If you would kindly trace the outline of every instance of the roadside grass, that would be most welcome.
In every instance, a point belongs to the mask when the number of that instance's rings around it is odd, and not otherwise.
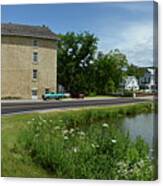
[[[25,127],[28,120],[33,118],[37,114],[25,114],[27,115],[22,115],[6,116],[2,117],[1,122],[1,172],[1,176],[6,177],[40,177],[44,176],[45,177],[49,177],[45,170],[43,169],[39,166],[32,162],[32,159],[27,155],[25,151],[22,147],[18,142],[18,138],[22,132]],[[17,147],[17,150],[15,150],[15,147]]]
[[[121,97],[117,96],[108,96],[102,95],[99,95],[95,96],[86,96],[85,95],[84,100],[99,99],[104,99],[107,98],[105,99],[109,98],[107,99],[112,98],[116,98],[114,99],[119,98]],[[61,100],[66,101],[74,100],[75,98],[65,98],[64,98]],[[78,98],[75,99],[80,100],[79,98]]]
[[[15,177],[46,177],[69,178],[114,179],[131,179],[150,180],[154,179],[152,171],[150,173],[151,166],[147,159],[144,159],[145,165],[141,170],[145,173],[138,172],[138,176],[134,174],[130,177],[126,177],[123,173],[124,166],[130,166],[122,157],[122,162],[116,167],[108,174],[108,168],[111,168],[118,159],[124,155],[125,151],[118,150],[122,145],[122,143],[116,143],[117,148],[113,148],[115,135],[116,136],[127,145],[134,146],[130,153],[130,147],[128,153],[130,155],[124,156],[134,161],[139,160],[138,162],[147,155],[147,151],[146,144],[139,139],[135,144],[131,143],[127,136],[121,134],[112,127],[106,128],[113,135],[109,136],[105,136],[105,140],[99,142],[99,146],[103,149],[93,148],[96,146],[99,139],[97,139],[98,135],[103,140],[102,136],[103,134],[103,126],[101,129],[101,121],[104,125],[105,122],[113,123],[114,118],[118,119],[125,116],[129,116],[152,111],[153,107],[151,103],[141,103],[122,106],[105,107],[76,110],[72,111],[43,113],[43,114],[38,113],[8,116],[2,117],[2,176]],[[112,148],[109,152],[113,151],[117,153],[117,158],[113,156],[115,160],[112,159],[107,152],[102,153],[106,148]],[[143,147],[141,152],[142,152],[140,157],[138,151],[137,146]],[[121,177],[116,177],[116,172],[119,168]],[[81,142],[80,138],[83,134],[87,137]],[[108,157],[112,160],[113,164],[109,164]],[[65,142],[66,138],[70,138],[69,143]],[[113,140],[109,147],[107,142]],[[73,137],[71,138],[70,131],[73,131]],[[83,150],[78,152],[78,148]],[[100,169],[103,165],[105,169]],[[138,165],[134,164],[136,169]],[[97,123],[94,125],[91,123]],[[81,134],[79,138],[77,137]]]

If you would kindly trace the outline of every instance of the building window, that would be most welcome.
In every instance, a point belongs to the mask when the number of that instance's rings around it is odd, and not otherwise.
[[[45,88],[45,94],[48,94],[49,92],[49,88]]]
[[[38,90],[34,89],[32,91],[32,96],[37,96],[37,91]]]
[[[33,69],[32,78],[36,80],[37,78],[37,70],[35,69]]]
[[[33,61],[36,62],[38,61],[38,52],[33,52]]]
[[[36,47],[38,46],[38,41],[37,40],[33,40],[33,46]]]

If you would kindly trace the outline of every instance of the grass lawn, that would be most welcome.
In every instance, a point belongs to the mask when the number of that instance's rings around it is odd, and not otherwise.
[[[44,169],[32,162],[31,158],[26,153],[21,147],[17,141],[20,134],[24,128],[28,120],[29,120],[34,117],[35,114],[25,114],[27,115],[22,115],[6,116],[2,117],[1,124],[2,122],[1,129],[1,142],[2,154],[1,158],[2,160],[1,167],[2,171],[1,172],[2,176],[13,177],[49,177],[49,176]],[[18,151],[13,150],[16,144]]]
[[[60,151],[60,145],[64,144],[64,138],[68,136],[61,137],[63,132],[74,130],[82,125],[86,125],[91,122],[98,122],[103,120],[107,117],[115,117],[125,115],[131,115],[136,113],[138,114],[142,112],[150,110],[150,103],[138,104],[134,104],[122,106],[116,106],[100,108],[92,108],[85,110],[85,109],[70,111],[55,112],[45,113],[39,113],[27,114],[8,116],[3,116],[1,121],[2,123],[1,127],[2,133],[1,148],[2,146],[2,176],[13,177],[46,177],[78,178],[73,176],[77,174],[72,172],[72,177],[70,172],[65,172],[65,176],[61,171],[53,173],[53,171],[48,171],[54,168],[50,166],[56,164],[59,160],[61,156],[65,157],[61,160],[64,166],[65,170],[71,169],[75,172],[76,168],[73,163],[68,166],[67,162],[71,160],[71,153],[70,156],[63,156],[64,151]],[[77,138],[75,133],[73,133],[75,136],[66,147],[71,148],[73,143],[78,143],[79,146],[84,149],[82,154],[78,154],[81,164],[84,162],[88,154],[93,155],[96,159],[96,151],[92,151],[92,147],[90,146],[90,142],[92,139],[93,132],[96,139],[96,132],[99,133],[98,126],[92,128],[88,126],[88,130],[86,130],[87,139],[81,143],[79,139]],[[61,125],[63,130],[58,131],[56,127],[60,121],[61,120],[64,122]],[[81,170],[90,173],[87,178],[94,178],[90,171],[83,169],[80,165]],[[35,138],[39,133],[40,136],[38,144]],[[125,137],[121,136],[119,137],[124,141],[129,139]],[[101,154],[104,164],[106,156]],[[116,132],[110,131],[115,135],[122,135]],[[32,124],[32,129],[27,123],[30,121]],[[117,150],[123,144],[117,144]],[[106,179],[107,178],[98,175],[97,177]],[[48,147],[50,143],[50,151],[48,152],[49,148]],[[59,147],[57,151],[54,147]],[[105,141],[104,146],[108,144]],[[81,172],[78,172],[80,178]],[[99,165],[103,162],[100,160]],[[25,149],[24,146],[29,146]],[[128,153],[135,153],[133,148],[133,152]],[[46,124],[44,126],[44,120]],[[108,148],[112,148],[110,145]],[[37,119],[41,117],[42,119]],[[115,141],[113,138],[113,143]],[[107,169],[103,171],[108,171]],[[38,127],[39,122],[40,126]],[[92,165],[92,162],[89,163]],[[68,127],[67,129],[64,127]],[[128,142],[126,141],[126,145]],[[117,152],[119,153],[119,149]],[[51,122],[52,120],[53,124]]]

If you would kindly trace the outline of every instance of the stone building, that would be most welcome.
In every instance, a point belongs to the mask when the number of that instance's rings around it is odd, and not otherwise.
[[[58,38],[56,34],[51,31],[48,27],[44,26],[33,26],[8,23],[10,24],[1,24],[1,97],[3,98],[12,97],[10,98],[33,99],[40,99],[42,94],[46,91],[56,91],[57,87],[57,44]]]

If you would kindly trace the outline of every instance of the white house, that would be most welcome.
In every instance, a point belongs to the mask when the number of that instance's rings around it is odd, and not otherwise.
[[[124,78],[121,84],[121,87],[126,90],[139,90],[139,86],[138,81],[135,76],[127,76],[129,77]]]
[[[144,76],[139,79],[139,85],[141,89],[145,89],[147,91],[151,92],[156,90],[156,81],[155,77],[156,79],[156,74],[155,69],[149,68],[148,68],[144,75]]]

